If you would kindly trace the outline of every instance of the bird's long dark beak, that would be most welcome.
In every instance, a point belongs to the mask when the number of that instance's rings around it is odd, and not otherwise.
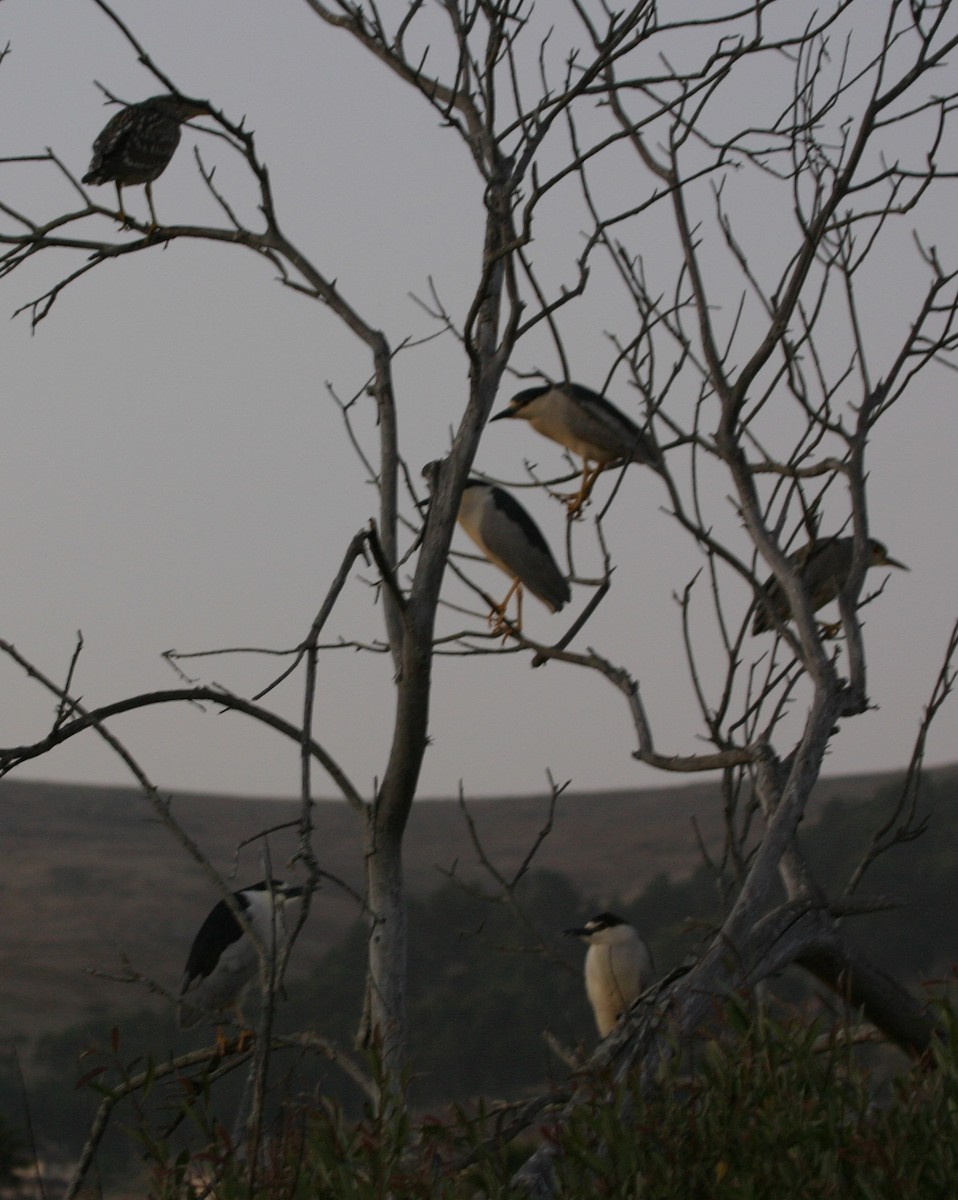
[[[575,936],[580,937],[587,936],[590,931],[584,928],[568,928],[563,931],[564,936]]]
[[[507,408],[489,417],[489,423],[502,419],[509,418],[515,415],[515,410],[511,408]]]
[[[886,555],[881,564],[883,566],[901,569],[906,571],[910,571],[910,568],[905,564]]]

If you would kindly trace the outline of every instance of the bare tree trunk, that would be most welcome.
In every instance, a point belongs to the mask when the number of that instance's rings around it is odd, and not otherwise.
[[[402,840],[386,831],[374,813],[370,813],[365,823],[364,840],[367,898],[370,924],[364,1021],[361,1037],[364,1042],[373,1044],[380,1055],[383,1072],[395,1081],[403,1061],[406,1031],[406,968],[407,948],[406,905],[403,879]]]
[[[754,786],[762,837],[728,805],[729,916],[687,974],[669,983],[599,1049],[596,1064],[651,1075],[670,1050],[665,1025],[688,1034],[729,988],[750,987],[795,960],[917,1053],[929,1045],[935,1026],[919,1003],[847,944],[841,904],[832,904],[799,852],[795,836],[839,724],[867,710],[865,639],[859,612],[867,569],[881,564],[869,532],[867,447],[879,421],[931,367],[957,365],[958,269],[913,231],[931,193],[950,183],[956,91],[945,94],[943,67],[958,47],[951,5],[906,4],[835,0],[808,17],[784,0],[715,8],[692,20],[646,0],[614,12],[601,0],[570,0],[553,11],[518,0],[375,5],[364,0],[306,0],[326,39],[346,36],[420,100],[474,172],[476,270],[458,305],[423,305],[458,358],[459,406],[432,412],[453,434],[424,520],[414,482],[423,463],[405,460],[393,362],[412,342],[404,326],[388,337],[282,229],[269,173],[247,128],[211,105],[215,151],[234,156],[255,192],[256,229],[200,158],[197,164],[221,223],[201,226],[129,224],[98,239],[110,216],[52,152],[7,159],[8,171],[48,171],[65,190],[60,217],[22,215],[14,202],[0,204],[0,281],[24,266],[56,272],[22,308],[39,325],[63,291],[110,262],[180,240],[243,247],[361,344],[367,357],[353,397],[375,397],[376,432],[351,436],[362,470],[378,490],[377,526],[366,513],[320,612],[280,681],[308,662],[300,725],[212,686],[134,696],[86,714],[68,686],[55,686],[3,640],[0,650],[60,698],[53,729],[30,745],[0,748],[0,771],[41,755],[75,735],[132,708],[217,699],[298,744],[303,764],[303,858],[313,870],[310,765],[317,762],[361,823],[370,932],[363,1039],[379,1048],[388,1091],[399,1097],[406,1038],[406,919],[402,846],[427,747],[438,606],[460,500],[506,370],[560,384],[593,379],[580,393],[624,392],[662,458],[654,466],[675,534],[704,560],[711,607],[697,629],[709,650],[697,662],[690,579],[668,580],[684,598],[674,666],[694,696],[686,719],[668,725],[681,746],[660,747],[653,735],[655,708],[627,667],[639,643],[598,652],[578,637],[618,580],[603,520],[615,507],[624,560],[645,556],[646,507],[626,510],[618,481],[595,520],[568,519],[565,544],[572,583],[596,592],[552,647],[517,635],[511,649],[543,661],[595,671],[624,695],[635,730],[634,758],[661,771],[725,771],[730,793]],[[371,800],[312,733],[318,637],[367,548],[375,561],[386,634],[354,645],[389,653],[395,675],[392,741]],[[813,579],[795,548],[819,535],[852,548],[839,578]],[[597,448],[561,408],[546,435],[587,465]],[[177,88],[104,0],[94,1],[122,32],[129,52],[169,90]],[[887,275],[905,241],[919,282],[900,300]],[[495,654],[481,612],[455,637],[467,653]],[[843,638],[825,637],[817,613],[837,601]],[[898,834],[879,830],[848,888]],[[951,690],[954,632],[930,715]],[[546,1151],[522,1178],[533,1194],[548,1176]],[[889,294],[880,325],[862,295],[882,285]],[[526,476],[555,493],[558,480],[525,459]],[[161,795],[143,776],[143,786],[163,820]],[[603,563],[599,581],[581,570],[594,555]],[[776,98],[756,106],[757,78]],[[435,270],[427,243],[420,280]],[[779,879],[789,902],[772,908]]]

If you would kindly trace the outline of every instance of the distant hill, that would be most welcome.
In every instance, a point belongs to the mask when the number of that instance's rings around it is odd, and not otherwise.
[[[154,816],[142,795],[130,789],[69,786],[8,780],[0,781],[0,903],[0,1020],[8,1038],[27,1037],[69,1026],[88,1016],[138,1007],[148,1000],[146,993],[90,974],[90,970],[117,973],[124,953],[135,969],[175,991],[193,932],[217,898],[204,874]],[[721,806],[715,782],[674,788],[564,795],[556,807],[553,829],[536,856],[536,865],[563,873],[600,905],[633,898],[658,874],[683,879],[701,862],[692,818],[707,846],[717,848],[721,840]],[[288,800],[235,798],[177,793],[171,802],[174,813],[218,869],[244,883],[264,876],[263,840],[242,845],[260,831],[269,830],[269,861],[276,876],[288,874],[287,861],[296,848],[295,830],[282,827],[297,819],[298,804]],[[418,895],[435,889],[450,869],[474,879],[482,869],[460,806],[448,800],[423,800],[415,806],[406,843],[406,868],[410,890]],[[544,796],[470,800],[468,809],[485,854],[505,874],[518,868],[547,819],[548,803]],[[346,804],[328,801],[314,805],[315,847],[323,869],[357,889],[361,884],[361,856],[357,822]],[[337,941],[357,916],[356,904],[342,889],[327,881],[296,957],[303,968]],[[830,799],[863,800],[894,781],[895,774],[875,774],[822,779],[815,796],[814,813]],[[556,913],[559,928],[583,914]],[[958,765],[928,773],[958,777]]]

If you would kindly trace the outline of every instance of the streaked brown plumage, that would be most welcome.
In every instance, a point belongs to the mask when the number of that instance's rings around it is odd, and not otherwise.
[[[813,611],[817,611],[836,598],[845,586],[854,560],[854,539],[850,537],[828,537],[816,539],[789,556],[789,562],[798,569],[804,586],[808,591]],[[762,587],[768,605],[780,619],[787,620],[791,614],[787,598],[775,578],[771,576]],[[869,539],[866,548],[866,567],[883,566],[908,570],[907,566],[889,556],[885,545],[874,539]],[[773,627],[765,604],[760,601],[753,622],[753,635],[768,631]]]
[[[124,108],[112,117],[95,140],[89,170],[83,178],[83,183],[99,185],[114,181],[116,185],[120,218],[126,224],[128,220],[123,206],[122,191],[123,186],[144,184],[153,226],[158,224],[152,198],[151,183],[160,176],[170,162],[180,140],[182,123],[195,116],[211,113],[209,103],[171,94],[152,97]]]

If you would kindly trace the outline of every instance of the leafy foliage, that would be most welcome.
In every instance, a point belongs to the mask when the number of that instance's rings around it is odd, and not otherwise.
[[[746,1020],[744,1011],[732,1009],[726,1028],[691,1055],[691,1066],[669,1068],[648,1100],[639,1093],[634,1080],[609,1103],[597,1084],[597,1102],[577,1114],[561,1145],[562,1196],[643,1197],[713,1196],[742,1197],[788,1196],[798,1200],[848,1196],[933,1198],[949,1194],[958,1170],[958,1145],[956,1141],[958,1062],[953,1012],[948,1018],[952,1037],[935,1051],[934,1061],[918,1064],[883,1091],[879,1073],[862,1065],[856,1050],[840,1033],[800,1018]]]
[[[841,1026],[829,1027],[798,1012],[772,1017],[732,1000],[703,1040],[677,1050],[648,1093],[634,1077],[621,1086],[602,1076],[589,1080],[592,1097],[560,1132],[546,1120],[511,1151],[500,1133],[512,1110],[480,1104],[411,1120],[400,1110],[368,1106],[361,1117],[350,1119],[330,1100],[288,1107],[254,1181],[225,1138],[190,1163],[182,1157],[154,1163],[152,1195],[163,1200],[186,1200],[199,1181],[225,1200],[367,1200],[388,1195],[395,1200],[458,1200],[509,1196],[517,1157],[543,1138],[557,1144],[557,1195],[571,1200],[592,1195],[617,1200],[727,1197],[741,1200],[779,1195],[801,1200],[857,1195],[876,1200],[938,1200],[950,1192],[958,1172],[958,1027],[953,1010],[942,1010],[948,1034],[929,1057],[888,1083],[885,1065],[868,1066]]]

